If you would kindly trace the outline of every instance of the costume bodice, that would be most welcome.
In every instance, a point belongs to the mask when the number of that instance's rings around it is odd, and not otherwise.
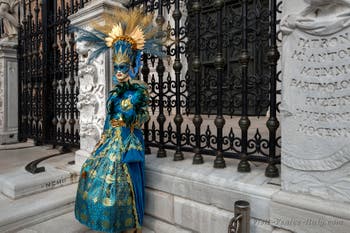
[[[149,99],[147,88],[147,86],[144,82],[138,81],[133,80],[125,83],[117,84],[109,93],[107,104],[107,112],[108,120],[116,120],[123,121],[126,126],[131,126],[137,124],[141,124],[148,120],[148,114],[147,107]]]

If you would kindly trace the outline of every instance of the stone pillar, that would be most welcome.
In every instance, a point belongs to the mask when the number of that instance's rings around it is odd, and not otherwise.
[[[350,202],[350,110],[350,62],[350,1],[341,0],[323,1],[312,0],[299,14],[287,15],[282,22],[282,28],[284,35],[282,52],[283,56],[282,113],[282,136],[283,140],[282,151],[282,189],[287,191],[303,193],[321,197],[325,199]]]
[[[283,33],[282,53],[282,102],[280,107],[281,113],[282,148],[281,161],[281,179],[282,191],[273,195],[270,211],[270,221],[271,225],[298,233],[343,232],[349,232],[350,222],[350,162],[350,55],[350,0],[297,0],[295,1],[283,1],[284,16],[281,22],[281,29]]]
[[[12,143],[17,142],[18,138],[18,75],[17,52],[17,42],[6,41],[2,41],[0,44],[0,144]]]
[[[79,54],[79,73],[78,73],[80,84],[78,100],[78,104],[77,105],[80,112],[80,117],[79,121],[80,127],[80,150],[76,151],[75,162],[79,168],[82,164],[91,153],[95,145],[99,139],[102,132],[104,122],[106,113],[106,109],[105,105],[108,92],[111,86],[112,69],[111,64],[111,54],[108,52],[102,55],[89,64],[87,64],[87,59],[92,50],[86,42],[79,42],[77,45],[77,51]],[[88,3],[74,15],[70,16],[71,25],[78,26],[88,30],[92,20],[102,22],[101,16],[105,13],[112,11],[116,7],[124,7],[120,2],[108,0],[99,0],[97,1],[92,1]]]

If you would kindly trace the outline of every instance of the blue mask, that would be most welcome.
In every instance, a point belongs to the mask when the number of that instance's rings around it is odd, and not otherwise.
[[[130,69],[130,64],[128,63],[122,63],[118,64],[114,63],[114,70],[115,74],[119,71],[123,73],[124,74],[126,74]]]

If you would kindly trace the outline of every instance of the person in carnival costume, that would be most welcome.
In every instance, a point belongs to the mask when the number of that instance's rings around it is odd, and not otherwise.
[[[153,14],[147,15],[143,14],[141,9],[124,10],[118,9],[112,14],[104,16],[105,25],[92,24],[93,30],[89,31],[79,28],[71,28],[78,33],[77,41],[87,41],[94,49],[88,58],[90,62],[108,49],[113,49],[113,58],[114,74],[112,78],[114,86],[109,93],[106,105],[107,113],[101,137],[90,156],[82,166],[77,190],[75,206],[75,216],[78,221],[94,230],[105,232],[141,232],[144,211],[144,142],[141,127],[149,119],[148,106],[149,97],[147,84],[135,79],[140,69],[142,52],[162,56],[160,32],[152,24]]]

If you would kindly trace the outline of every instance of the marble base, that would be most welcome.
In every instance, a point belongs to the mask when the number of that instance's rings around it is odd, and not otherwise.
[[[77,181],[77,174],[62,170],[49,165],[45,165],[46,171],[41,173],[36,174],[32,174],[26,171],[24,167],[17,168],[14,170],[1,175],[0,178],[0,184],[1,192],[5,195],[13,199],[17,199],[24,196],[31,194],[48,190],[71,184]]]
[[[348,233],[350,228],[350,204],[345,203],[330,201],[308,195],[296,194],[281,191],[273,195],[270,211],[270,225],[292,231],[298,233],[327,233],[331,232],[344,233]]]
[[[346,202],[326,200],[307,194],[300,194],[281,191],[279,184],[279,179],[272,179],[264,176],[264,164],[255,163],[251,173],[237,173],[236,168],[238,161],[226,158],[227,169],[213,169],[212,164],[213,157],[205,157],[205,163],[197,166],[192,166],[192,158],[185,153],[185,160],[176,162],[172,161],[172,157],[158,158],[154,154],[146,156],[146,205],[145,214],[152,217],[151,224],[146,226],[156,232],[185,232],[218,233],[227,232],[228,221],[234,216],[234,201],[239,200],[245,200],[249,202],[251,207],[251,233],[327,233],[331,232],[348,233],[350,228],[350,205]]]
[[[12,132],[1,132],[0,135],[0,143],[1,145],[6,144],[17,143],[18,141],[18,131],[14,131]]]
[[[272,179],[264,176],[265,165],[254,164],[254,170],[250,173],[238,173],[236,167],[239,161],[231,159],[226,160],[227,168],[223,169],[216,169],[212,166],[214,157],[205,157],[205,163],[197,166],[192,166],[192,157],[188,157],[185,152],[185,160],[174,162],[170,156],[166,158],[156,158],[156,155],[146,155],[146,204],[145,213],[155,219],[155,226],[149,225],[146,226],[156,232],[185,232],[218,233],[227,232],[228,225],[230,220],[234,215],[234,202],[238,200],[245,200],[251,203],[251,233],[272,233],[273,227],[268,223],[269,215],[269,208],[272,197],[274,193],[279,191],[281,187],[270,183],[278,183],[279,179]],[[162,229],[175,229],[172,231],[160,230],[156,230],[156,225]]]

